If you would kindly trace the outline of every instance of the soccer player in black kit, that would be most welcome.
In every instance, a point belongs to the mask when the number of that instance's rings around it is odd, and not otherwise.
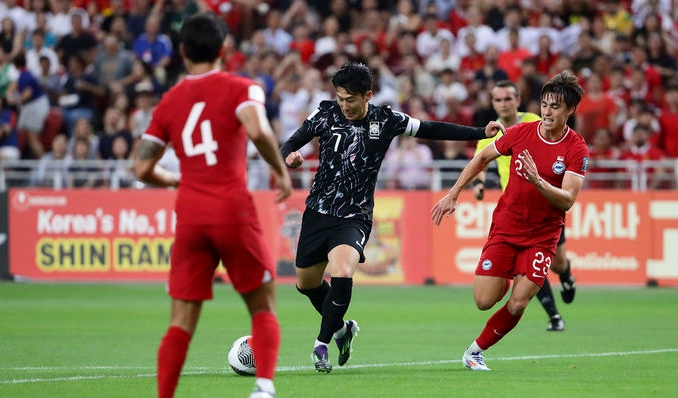
[[[297,151],[315,137],[319,138],[319,166],[306,203],[298,245],[295,267],[297,290],[308,298],[322,317],[320,329],[311,358],[317,371],[329,373],[332,368],[328,354],[330,340],[334,339],[339,349],[338,364],[342,367],[350,357],[353,339],[359,330],[357,321],[343,319],[350,304],[354,274],[359,264],[366,260],[363,251],[371,231],[375,189],[378,171],[393,138],[401,134],[436,140],[476,140],[494,136],[503,126],[493,120],[483,129],[449,123],[419,120],[385,106],[376,106],[369,104],[372,94],[372,73],[363,63],[348,62],[333,75],[331,81],[336,90],[336,101],[323,101],[281,148],[282,155],[288,167],[297,168],[303,163],[303,156]],[[327,269],[331,278],[329,283],[323,278]]]

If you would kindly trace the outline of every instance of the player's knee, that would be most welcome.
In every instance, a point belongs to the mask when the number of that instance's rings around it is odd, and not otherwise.
[[[522,314],[526,308],[529,301],[515,299],[511,298],[507,303],[507,308],[510,313],[514,316],[518,316]]]
[[[340,278],[351,278],[357,266],[350,261],[336,261],[332,262],[328,265],[329,274],[330,272],[331,277]]]
[[[483,296],[479,296],[475,297],[475,303],[478,309],[483,311],[491,309],[491,308],[500,300],[495,297]]]

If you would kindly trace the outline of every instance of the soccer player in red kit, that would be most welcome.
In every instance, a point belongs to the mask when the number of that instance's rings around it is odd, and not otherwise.
[[[584,92],[573,72],[564,71],[551,78],[541,89],[541,121],[518,124],[507,129],[504,135],[478,153],[466,167],[453,187],[431,210],[431,218],[438,226],[444,217],[449,217],[455,210],[460,193],[487,164],[501,155],[512,156],[509,182],[494,211],[490,231],[475,272],[474,295],[476,306],[481,310],[488,310],[503,298],[510,286],[510,279],[514,281],[509,301],[490,317],[481,333],[465,352],[461,361],[471,370],[490,371],[484,362],[484,351],[494,345],[517,325],[526,307],[542,286],[554,257],[566,212],[574,203],[584,182],[589,153],[584,139],[566,124],[568,117],[574,113]]]
[[[243,298],[252,320],[252,342],[256,366],[255,390],[250,398],[268,398],[276,396],[273,381],[280,341],[280,330],[275,311],[275,270],[273,260],[265,244],[253,201],[246,182],[246,146],[248,136],[271,167],[278,190],[275,201],[284,201],[291,193],[291,181],[278,149],[271,126],[265,115],[263,89],[251,80],[219,71],[219,60],[226,29],[212,14],[195,14],[184,22],[180,31],[180,48],[189,75],[164,95],[154,111],[150,126],[143,136],[134,165],[135,175],[151,185],[178,186],[175,209],[177,217],[175,242],[172,249],[169,288],[171,299],[170,325],[159,346],[157,361],[158,396],[162,398],[173,397],[186,356],[191,338],[197,325],[203,301],[211,299],[214,271],[221,259],[233,285]],[[173,146],[180,163],[181,174],[172,173],[156,164],[169,142]]]

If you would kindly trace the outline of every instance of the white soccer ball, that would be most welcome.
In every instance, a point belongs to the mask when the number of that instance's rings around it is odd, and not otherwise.
[[[244,376],[254,376],[256,368],[253,351],[250,345],[251,336],[247,335],[239,338],[233,342],[228,354],[228,362],[233,371],[239,375]]]

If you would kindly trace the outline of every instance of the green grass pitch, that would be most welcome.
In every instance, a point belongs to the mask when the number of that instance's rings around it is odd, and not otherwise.
[[[283,334],[276,381],[278,397],[613,397],[678,396],[678,289],[579,287],[575,301],[567,306],[557,297],[558,306],[566,321],[565,332],[546,332],[547,318],[538,302],[533,301],[515,330],[485,354],[491,372],[470,372],[459,362],[464,348],[475,338],[492,312],[481,312],[474,307],[471,287],[431,286],[355,286],[348,317],[359,321],[361,327],[350,362],[344,367],[335,366],[331,374],[316,374],[309,359],[320,320],[304,296],[299,295],[291,284],[278,286],[278,312]],[[14,398],[25,397],[155,397],[155,357],[158,344],[168,324],[169,301],[163,284],[47,284],[0,283],[0,397]],[[198,329],[194,336],[176,396],[184,398],[247,397],[253,386],[253,379],[235,375],[227,366],[227,350],[234,339],[249,333],[249,321],[243,304],[230,285],[216,284],[214,301],[206,302]],[[331,346],[331,358],[336,362],[337,349]]]

